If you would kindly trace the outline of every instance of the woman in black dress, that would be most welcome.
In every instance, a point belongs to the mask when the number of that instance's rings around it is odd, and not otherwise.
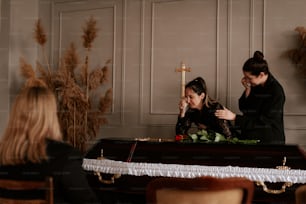
[[[209,97],[207,89],[206,84],[203,78],[198,77],[188,83],[185,87],[185,97],[180,100],[179,107],[179,113],[176,125],[176,135],[186,135],[190,134],[190,129],[194,124],[198,130],[204,129],[208,131],[216,132],[221,134],[228,138],[232,137],[229,121],[222,119],[218,119],[215,115],[215,111],[218,109],[223,109],[223,106],[218,102]]]

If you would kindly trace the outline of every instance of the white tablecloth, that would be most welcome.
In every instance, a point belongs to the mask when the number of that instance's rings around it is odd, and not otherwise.
[[[306,183],[306,170],[292,169],[284,170],[280,169],[264,168],[251,168],[247,167],[225,166],[214,166],[192,165],[171,164],[153,163],[127,162],[117,161],[105,159],[100,160],[98,159],[86,159],[86,157],[83,161],[83,168],[88,171],[92,171],[104,173],[109,174],[117,174],[137,176],[149,176],[154,177],[158,176],[167,177],[175,177],[192,178],[202,176],[212,176],[221,178],[230,177],[245,177],[251,180],[256,181],[270,182],[274,183],[277,182]]]

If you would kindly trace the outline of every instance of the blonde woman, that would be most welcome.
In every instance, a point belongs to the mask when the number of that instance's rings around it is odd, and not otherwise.
[[[0,145],[0,177],[21,180],[35,179],[39,180],[43,179],[47,176],[52,176],[54,181],[54,185],[55,203],[99,203],[97,197],[88,184],[85,173],[82,168],[82,156],[80,152],[68,144],[63,142],[57,115],[57,108],[55,96],[53,94],[41,80],[32,80],[21,92],[17,97],[13,105],[6,130],[1,138]],[[15,196],[31,196],[29,195],[14,195]]]

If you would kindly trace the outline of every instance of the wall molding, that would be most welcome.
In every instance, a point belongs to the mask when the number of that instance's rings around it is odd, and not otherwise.
[[[126,53],[122,52],[119,56],[121,63],[118,63],[117,57],[119,52],[118,47],[118,37],[121,33],[118,33],[117,28],[121,25],[117,23],[122,23],[121,27],[122,31],[122,43],[120,47],[125,48],[126,40],[126,0],[117,0],[112,3],[100,4],[96,6],[94,1],[89,2],[85,1],[73,0],[67,1],[58,1],[52,2],[51,9],[52,16],[51,17],[51,22],[53,22],[51,28],[51,33],[57,32],[58,39],[51,39],[50,50],[54,50],[58,46],[59,50],[63,50],[62,40],[62,23],[64,15],[73,13],[82,12],[88,13],[92,12],[96,12],[100,10],[102,13],[104,9],[111,9],[112,13],[113,41],[111,42],[113,47],[112,54],[111,59],[112,57],[112,77],[111,75],[112,84],[111,84],[113,95],[113,103],[110,112],[105,115],[111,120],[115,120],[117,125],[122,125],[125,121],[124,117],[125,93],[124,83],[125,79],[125,65]],[[56,53],[52,52],[50,58],[53,63],[61,57],[61,52]],[[119,22],[118,15],[119,15],[121,11],[123,20]],[[121,7],[117,4],[121,4],[122,9],[118,14],[118,8]],[[120,88],[117,84],[121,84]],[[118,83],[119,80],[123,83]]]
[[[140,68],[141,77],[140,82],[140,107],[140,118],[141,124],[147,124],[147,121],[153,121],[160,116],[164,117],[173,118],[177,115],[177,112],[169,111],[160,111],[154,110],[154,95],[153,97],[154,89],[154,83],[155,79],[154,76],[155,70],[154,51],[155,35],[154,37],[156,22],[153,20],[157,17],[156,14],[156,6],[163,3],[168,4],[166,3],[184,2],[184,0],[158,1],[146,1],[142,0],[141,13],[141,56],[140,63],[142,68]],[[218,78],[220,77],[220,66],[219,62],[220,54],[218,49],[220,42],[220,27],[219,23],[220,19],[220,0],[216,2],[212,1],[210,2],[216,4],[215,11],[216,9],[215,24],[216,40],[215,47],[216,51],[215,53],[216,61],[215,59],[216,66],[214,67],[215,77]],[[145,25],[147,15],[150,15],[151,21],[150,28],[150,32],[146,33]],[[220,85],[219,80],[215,80],[215,85],[214,90],[216,97],[219,93]],[[144,94],[144,86],[147,85],[146,90],[149,90],[149,93]],[[148,44],[148,41],[150,41],[150,46],[147,50],[144,44]],[[150,49],[149,57],[144,52]],[[150,83],[145,84],[144,80],[149,79]],[[150,68],[146,68],[147,72],[144,71],[147,64]],[[147,56],[149,61],[145,60],[145,56]],[[152,14],[146,13],[149,10]],[[148,99],[145,96],[149,97],[149,101],[145,101]],[[147,36],[152,36],[149,40]],[[150,6],[150,11],[149,9],[147,6]],[[145,104],[147,102],[150,104]]]

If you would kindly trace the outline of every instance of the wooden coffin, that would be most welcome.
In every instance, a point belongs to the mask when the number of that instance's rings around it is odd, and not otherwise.
[[[232,166],[262,168],[275,168],[282,165],[288,166],[292,169],[299,169],[306,170],[306,158],[304,150],[295,145],[256,145],[238,144],[216,143],[190,143],[158,139],[133,139],[129,140],[123,139],[101,139],[98,143],[93,146],[87,153],[85,158],[94,159],[100,158],[103,151],[103,157],[112,160],[128,162],[140,162],[153,163],[174,164],[195,165],[218,166]],[[91,185],[98,191],[105,203],[145,203],[145,190],[147,183],[154,177],[146,176],[140,176],[122,175],[118,178],[114,179],[114,175],[101,173],[102,179],[107,182],[102,183],[94,172],[88,170],[88,177]],[[266,193],[259,185],[255,187],[254,201],[257,203],[294,203],[294,190],[302,184],[293,182],[292,186],[286,188],[285,192],[279,193]],[[266,183],[269,189],[277,190],[282,188],[283,183]],[[286,157],[286,164],[283,163]],[[114,183],[110,182],[113,178]]]

